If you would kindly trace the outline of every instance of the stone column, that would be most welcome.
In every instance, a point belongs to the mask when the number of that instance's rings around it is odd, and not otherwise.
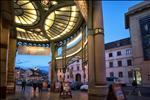
[[[51,46],[52,59],[51,64],[51,92],[55,92],[55,83],[57,80],[57,76],[56,73],[57,75],[56,68],[56,61],[55,57],[56,59],[55,54],[55,49],[56,49],[54,41],[53,43],[52,41]]]
[[[16,38],[15,37],[13,38],[11,37],[9,41],[9,45],[8,56],[8,63],[7,78],[7,93],[15,93],[15,75],[14,77],[15,64],[16,50]]]
[[[106,76],[105,67],[105,59],[104,42],[104,38],[103,23],[102,12],[102,8],[101,1],[97,0],[95,1],[88,1],[89,6],[88,13],[88,55],[89,73],[89,92],[88,90],[89,96],[89,100],[106,100],[107,94]]]
[[[0,98],[6,98],[6,94],[7,80],[7,65],[8,59],[7,61],[8,57],[8,53],[7,50],[8,52],[9,38],[9,31],[10,25],[9,27],[9,22],[5,20],[1,17],[0,20]]]

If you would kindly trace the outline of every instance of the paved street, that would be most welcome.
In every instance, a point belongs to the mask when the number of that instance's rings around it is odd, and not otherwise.
[[[59,94],[57,93],[51,93],[48,91],[42,91],[42,93],[39,93],[37,90],[36,93],[34,93],[31,87],[26,87],[26,88],[25,92],[22,92],[21,90],[21,86],[17,86],[16,89],[16,94],[14,95],[8,95],[6,100],[65,100],[61,98],[59,98]],[[127,100],[150,100],[150,88],[144,88],[140,89],[142,90],[141,92],[142,96],[137,96],[137,94],[135,93],[129,96],[130,95],[128,95],[132,88],[133,87],[128,87],[124,88],[124,89],[127,95]],[[73,95],[72,99],[64,99],[67,100],[88,100],[88,96],[87,92],[75,91],[71,92],[73,93]]]

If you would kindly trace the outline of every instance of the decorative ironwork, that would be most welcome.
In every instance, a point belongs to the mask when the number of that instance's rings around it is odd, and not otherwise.
[[[67,1],[63,1],[47,0],[42,0],[38,1],[34,0],[14,0],[15,18],[17,37],[17,38],[19,41],[28,42],[48,42],[51,40],[56,42],[57,41],[61,41],[64,43],[60,43],[59,47],[60,46],[64,44],[68,41],[72,40],[73,36],[72,32],[80,26],[82,22],[82,17],[80,13],[80,12],[74,4],[73,6],[73,1],[71,1],[72,3],[65,4],[67,3]],[[47,8],[48,6],[48,11],[44,11],[42,8],[44,4]],[[66,36],[72,36],[70,37],[66,38],[68,37]],[[53,8],[57,7],[56,8],[56,9]]]
[[[34,2],[30,2],[29,0],[14,0],[14,4],[15,18],[15,23],[18,25],[29,26],[34,25],[38,22],[39,18],[39,12]]]
[[[45,43],[36,43],[26,42],[18,41],[17,44],[17,46],[30,46],[43,47],[48,47],[49,49],[50,45],[51,44]]]
[[[80,21],[79,18],[79,10],[75,7],[77,6],[66,6],[68,7],[63,7],[57,10],[56,10],[48,15],[45,21],[45,30],[47,34],[50,38],[52,40],[54,40],[66,35],[66,34],[70,32],[75,28],[75,24],[79,22]]]

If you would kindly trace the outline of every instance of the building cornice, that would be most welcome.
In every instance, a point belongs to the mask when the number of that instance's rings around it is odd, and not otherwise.
[[[138,4],[132,7],[131,6],[126,14],[125,12],[125,28],[128,29],[129,27],[129,17],[137,14],[147,10],[150,10],[150,1],[145,1],[143,2]]]

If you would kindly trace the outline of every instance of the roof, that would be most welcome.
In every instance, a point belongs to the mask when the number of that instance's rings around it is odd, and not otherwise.
[[[150,1],[145,1],[143,2],[142,2],[129,8],[127,13],[125,13],[125,27],[126,29],[129,28],[129,17],[138,13],[148,10],[150,10]]]
[[[105,45],[105,50],[116,48],[128,45],[132,44],[131,43],[130,38],[126,38],[124,39],[118,40],[113,42],[107,43]]]

